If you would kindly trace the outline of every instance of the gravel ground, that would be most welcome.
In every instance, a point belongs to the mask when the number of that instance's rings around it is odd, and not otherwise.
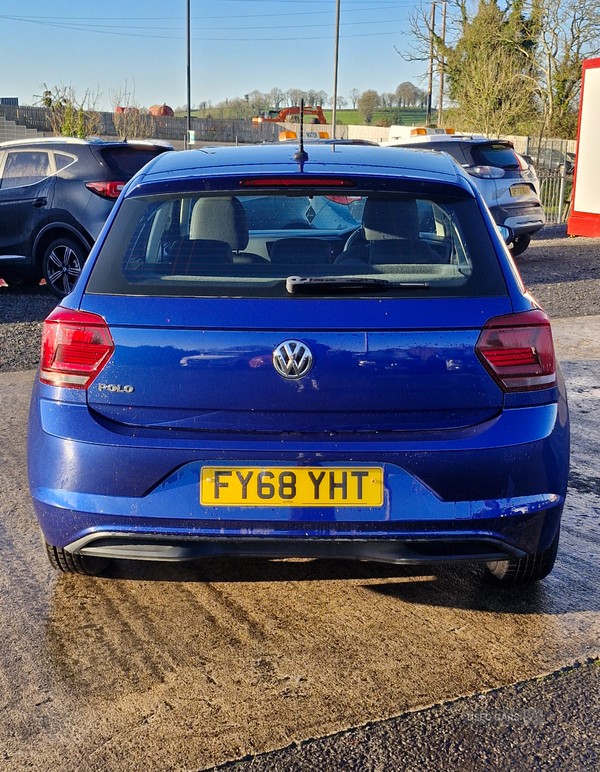
[[[566,236],[566,226],[557,226],[543,229],[524,254],[515,259],[527,288],[536,298],[551,318],[559,318],[600,314],[600,240],[591,238],[570,238]]]
[[[566,226],[557,226],[544,229],[532,242],[529,248],[516,262],[526,285],[552,318],[600,314],[600,240],[587,238],[570,238],[566,236]],[[18,290],[0,287],[0,372],[18,371],[36,368],[39,360],[41,322],[57,302],[43,286],[34,289]]]
[[[40,341],[42,322],[55,306],[58,301],[45,287],[29,288],[23,290],[13,289],[3,286],[0,290],[0,372],[15,371],[33,369],[37,367],[39,360]]]

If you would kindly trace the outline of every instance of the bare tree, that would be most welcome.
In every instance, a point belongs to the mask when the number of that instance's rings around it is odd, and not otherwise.
[[[346,108],[348,103],[348,100],[342,96],[338,96],[337,99],[337,108],[338,110]],[[333,106],[333,96],[332,96],[327,99],[327,103]]]
[[[79,99],[73,86],[55,86],[51,89],[44,83],[42,96],[38,98],[38,103],[50,109],[50,120],[53,132],[58,135],[84,138],[101,133],[101,114],[98,110],[98,105],[102,96],[100,92],[87,89]]]
[[[261,113],[269,107],[270,97],[267,95],[257,90],[254,90],[247,96],[254,115]]]
[[[537,15],[539,34],[535,49],[524,52],[531,57],[538,74],[538,88],[544,108],[546,126],[554,133],[575,136],[578,115],[577,106],[580,90],[583,60],[600,54],[600,0],[540,0],[539,8],[534,7],[534,19]]]
[[[524,85],[526,80],[531,80],[535,94],[532,105],[536,113],[535,119],[546,133],[568,137],[575,136],[578,100],[583,60],[600,54],[600,0],[520,0],[501,9],[495,0],[449,0],[449,14],[445,47],[438,35],[434,35],[434,57],[437,69],[443,66],[448,76],[450,96],[460,108],[460,94],[465,92],[459,70],[468,56],[480,57],[482,44],[490,49],[500,45],[521,61],[523,87],[531,98],[531,84]],[[427,60],[431,33],[428,7],[423,6],[412,14],[411,23],[414,44],[411,52],[402,55],[410,60]],[[464,45],[478,17],[485,19],[471,45]],[[453,89],[452,80],[459,88]]]
[[[413,107],[419,104],[422,92],[410,82],[402,82],[397,88],[395,92],[395,96],[399,106],[404,108]]]
[[[285,93],[281,91],[278,87],[274,87],[269,93],[268,96],[270,99],[270,106],[275,109],[279,110],[285,99]]]
[[[127,79],[123,87],[109,90],[109,97],[113,110],[113,122],[120,138],[147,138],[153,136],[153,117],[145,114],[135,96],[135,81],[129,90]],[[184,110],[187,112],[187,105]]]
[[[368,90],[363,92],[357,102],[357,107],[361,116],[367,124],[371,122],[375,111],[380,105],[380,96],[375,90]]]
[[[249,120],[253,117],[251,108],[248,101],[237,97],[229,101],[228,108],[229,116],[234,119]]]
[[[358,100],[361,95],[361,93],[358,88],[353,88],[349,93],[349,98],[352,103],[352,109],[355,110],[357,109],[357,104]]]
[[[307,94],[303,91],[299,89],[293,88],[294,89],[289,89],[286,93],[288,100],[288,106],[295,106],[299,105],[302,98],[307,99]]]

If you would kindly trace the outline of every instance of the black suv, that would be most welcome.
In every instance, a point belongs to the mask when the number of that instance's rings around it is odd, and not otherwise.
[[[0,143],[0,276],[8,284],[37,284],[43,276],[49,289],[60,298],[71,291],[91,248],[124,184],[147,163],[163,152],[173,150],[171,144],[154,141],[106,141],[98,139],[45,138]]]

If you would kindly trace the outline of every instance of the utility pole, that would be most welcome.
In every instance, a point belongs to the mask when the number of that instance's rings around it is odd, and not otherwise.
[[[440,60],[440,76],[439,97],[439,101],[437,123],[438,128],[441,128],[442,124],[443,108],[444,84],[444,58],[443,51]],[[443,1],[442,30],[441,35],[442,45],[446,44],[445,43],[446,19],[447,5],[446,0]]]
[[[185,142],[186,149],[189,149],[191,133],[191,65],[190,67],[191,59],[190,30],[190,0],[187,0],[187,127],[186,144]]]
[[[337,101],[337,89],[338,67],[339,36],[340,16],[340,6],[341,0],[337,0],[336,17],[335,55],[334,60],[334,81],[333,98],[332,121],[332,139],[336,139],[336,123]]]
[[[426,111],[426,125],[429,125],[431,121],[432,99],[433,64],[434,44],[435,12],[436,1],[432,2],[430,29],[430,52],[429,59],[428,82],[427,102]]]

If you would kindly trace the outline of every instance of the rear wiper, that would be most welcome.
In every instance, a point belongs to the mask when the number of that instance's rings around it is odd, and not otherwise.
[[[398,288],[423,289],[428,289],[430,284],[422,282],[392,282],[383,279],[371,278],[325,277],[309,277],[291,276],[286,279],[286,289],[289,294],[313,294],[366,292],[380,292]]]

